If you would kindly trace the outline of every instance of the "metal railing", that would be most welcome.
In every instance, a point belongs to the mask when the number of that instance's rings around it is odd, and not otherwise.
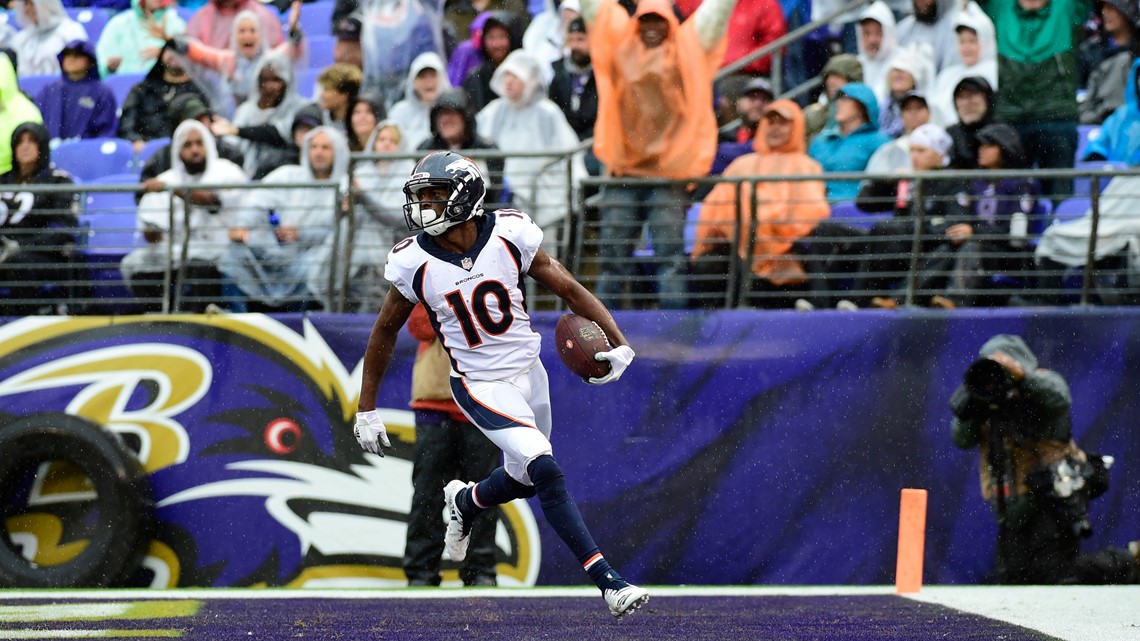
[[[929,283],[949,276],[930,266],[946,239],[937,235],[947,225],[929,220],[926,195],[931,185],[948,180],[965,182],[1000,178],[1075,179],[1080,192],[1034,208],[1028,217],[1029,233],[1022,246],[985,254],[988,259],[1005,260],[1001,273],[970,294],[982,304],[1046,304],[1116,304],[1136,302],[1138,277],[1129,251],[1140,251],[1140,234],[1133,243],[1132,210],[1140,220],[1140,170],[1094,169],[991,172],[940,171],[903,177],[862,175],[712,177],[686,182],[579,177],[572,168],[564,172],[556,206],[563,214],[554,225],[548,250],[564,261],[586,286],[596,290],[603,274],[621,290],[614,307],[783,307],[799,297],[820,308],[848,298],[861,305],[875,296],[892,297],[900,306],[921,306],[943,290]],[[358,227],[363,215],[351,192],[343,195],[336,184],[316,182],[287,187],[330,190],[330,207],[319,242],[327,251],[311,257],[316,273],[294,291],[267,303],[233,285],[233,278],[222,270],[202,276],[194,267],[193,229],[182,228],[178,243],[170,233],[146,244],[133,197],[142,185],[21,185],[19,191],[73,193],[81,202],[78,227],[62,230],[73,242],[45,250],[60,256],[57,262],[20,266],[19,260],[0,260],[0,312],[4,315],[39,313],[116,313],[200,311],[211,302],[224,309],[277,309],[375,312],[379,299],[356,299],[357,274],[352,272],[354,254],[385,257],[392,241],[379,245]],[[896,180],[908,178],[917,200],[911,228],[884,231],[884,223],[905,218],[890,213],[867,214],[846,203],[826,202],[831,216],[792,244],[786,255],[805,267],[802,279],[775,287],[769,275],[754,273],[750,266],[782,222],[766,220],[771,203],[756,195],[756,185],[810,181]],[[662,187],[675,218],[648,224],[634,211],[625,222],[612,222],[617,188]],[[1073,231],[1071,217],[1086,213],[1064,264],[1035,260],[1033,249],[1052,223]],[[159,266],[148,291],[136,291],[121,270],[123,258],[141,249],[151,251]],[[718,223],[715,235],[693,205],[711,202],[703,193],[719,183],[730,192],[732,221]],[[196,189],[229,189],[242,194],[236,207],[257,224],[269,213],[247,207],[256,191],[284,187],[253,183],[237,185],[195,185]],[[527,299],[537,309],[560,309],[560,300],[533,284]],[[693,253],[696,238],[708,245],[699,254],[721,259],[719,269]],[[549,160],[535,166],[535,180],[557,155],[532,154]],[[236,241],[226,239],[215,255],[229,255]],[[996,243],[1002,239],[980,232],[975,241]],[[679,234],[686,247],[676,250],[668,234]],[[397,240],[409,234],[398,223],[390,232]],[[167,230],[175,219],[172,206],[165,213]],[[382,157],[359,155],[355,162],[372,162]],[[681,292],[663,301],[661,288]],[[1113,177],[1126,178],[1106,190],[1102,187]],[[402,194],[387,203],[397,209],[403,204]],[[507,157],[503,154],[481,153],[482,158]],[[102,196],[122,196],[109,205]],[[213,293],[205,296],[193,284]]]
[[[620,293],[602,298],[614,308],[700,307],[791,307],[800,300],[805,307],[831,306],[843,300],[857,305],[926,306],[936,295],[960,305],[1093,304],[1129,304],[1137,302],[1139,273],[1126,252],[1140,250],[1140,170],[1082,170],[984,171],[941,171],[906,175],[827,174],[820,176],[788,176],[712,177],[700,181],[697,192],[717,183],[731,185],[731,196],[725,199],[734,214],[728,229],[709,234],[711,227],[725,227],[725,221],[712,223],[698,213],[701,202],[682,195],[672,205],[672,221],[653,223],[645,206],[636,217],[626,212],[629,188],[669,188],[683,195],[682,184],[667,181],[586,179],[583,187],[601,189],[596,212],[579,220],[571,266],[587,286],[608,293],[604,282],[618,280]],[[792,238],[785,253],[764,256],[758,249],[787,239],[780,233],[801,220],[771,220],[772,213],[794,209],[787,201],[765,202],[755,188],[766,183],[897,180],[909,180],[914,208],[896,215],[894,195],[878,214],[863,212],[850,202],[826,202],[831,215],[803,237]],[[1025,218],[1027,229],[1024,238],[1013,239],[998,235],[972,210],[965,184],[999,179],[1075,179],[1082,192],[1052,201],[1040,196]],[[1053,248],[1058,233],[1072,236],[1075,215],[1086,214],[1076,240],[1068,239],[1067,265],[1036,254],[1034,249],[1046,233]],[[775,272],[790,265],[805,272],[787,280],[753,272],[752,262],[777,263]],[[969,222],[979,230],[970,243],[951,243],[945,232],[955,222]],[[938,206],[966,197],[968,201],[960,219],[942,220]],[[1100,238],[1101,209],[1110,205],[1114,223],[1115,237]],[[958,292],[958,301],[947,295],[949,279],[959,278],[976,284]],[[930,187],[950,180],[964,186],[951,195]],[[687,247],[680,257],[687,272],[677,273],[675,248],[680,241]],[[681,294],[668,286],[672,278],[684,278],[688,287]],[[1113,177],[1128,177],[1106,193],[1101,184]],[[677,219],[686,217],[684,240],[676,239]],[[953,271],[965,264],[983,272],[963,276]],[[1016,210],[1023,206],[1017,195],[1004,198]],[[1136,203],[1135,226],[1131,217],[1119,213]],[[1114,241],[1119,247],[1107,255],[1098,248]],[[1082,246],[1081,256],[1071,256],[1074,242]],[[693,250],[712,259],[703,265]],[[633,246],[626,256],[614,246]],[[1045,232],[1052,225],[1070,225]]]

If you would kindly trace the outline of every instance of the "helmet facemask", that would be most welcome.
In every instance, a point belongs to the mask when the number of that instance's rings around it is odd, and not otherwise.
[[[405,221],[411,231],[424,231],[433,236],[438,236],[448,229],[465,220],[469,217],[464,215],[461,207],[453,203],[454,193],[450,191],[451,185],[450,181],[429,179],[407,184],[404,189],[407,201],[404,206]],[[420,198],[420,192],[430,188],[442,188],[449,191],[447,200],[424,200]]]

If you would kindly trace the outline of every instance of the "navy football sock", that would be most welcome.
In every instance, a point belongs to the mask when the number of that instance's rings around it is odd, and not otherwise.
[[[544,455],[534,460],[527,469],[532,480],[546,520],[575,555],[590,577],[600,589],[620,589],[625,583],[599,552],[572,498],[566,489],[563,473],[552,456]]]
[[[457,506],[464,515],[476,516],[484,510],[510,501],[519,498],[529,498],[535,495],[535,489],[519,482],[508,475],[503,467],[498,467],[487,478],[480,482],[473,489],[467,489],[457,495]]]

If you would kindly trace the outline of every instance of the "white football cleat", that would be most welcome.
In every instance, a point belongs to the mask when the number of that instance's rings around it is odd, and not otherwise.
[[[603,596],[613,616],[620,619],[623,615],[631,613],[649,600],[649,594],[646,589],[630,584],[618,590],[607,589],[603,590]]]
[[[445,503],[449,517],[444,539],[445,547],[449,556],[453,561],[460,562],[465,559],[470,540],[471,526],[465,527],[463,517],[456,505],[456,497],[459,492],[469,486],[474,486],[473,482],[465,483],[459,480],[453,480],[444,487]]]

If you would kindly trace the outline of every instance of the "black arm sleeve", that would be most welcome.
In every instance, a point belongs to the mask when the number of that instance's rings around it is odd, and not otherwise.
[[[290,147],[291,143],[283,138],[276,126],[269,124],[265,124],[247,127],[240,127],[238,131],[238,136],[246,140],[279,148],[286,149]]]
[[[874,213],[892,211],[896,206],[898,183],[894,181],[865,181],[860,187],[855,203],[861,211]]]

